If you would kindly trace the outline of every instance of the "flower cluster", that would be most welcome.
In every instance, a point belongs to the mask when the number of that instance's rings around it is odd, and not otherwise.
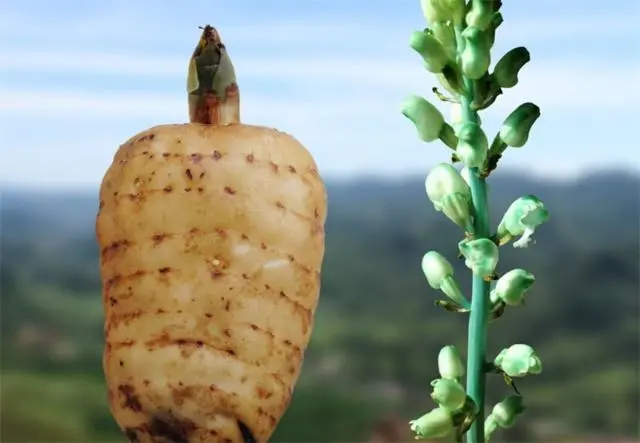
[[[542,372],[542,363],[532,348],[524,344],[515,344],[502,350],[491,362],[483,361],[487,322],[503,315],[506,308],[521,305],[535,281],[534,275],[523,269],[516,268],[498,275],[499,248],[513,240],[513,247],[523,248],[533,243],[532,237],[538,227],[550,218],[542,201],[530,194],[517,198],[506,210],[495,231],[491,232],[488,217],[486,181],[508,148],[520,148],[526,144],[533,126],[540,115],[540,108],[531,102],[523,103],[507,116],[491,142],[477,113],[487,108],[507,89],[517,85],[519,72],[531,57],[525,47],[514,48],[498,59],[491,72],[491,54],[497,30],[503,20],[500,0],[420,0],[428,28],[410,34],[410,47],[418,53],[426,70],[434,74],[446,92],[432,88],[438,99],[451,107],[449,123],[435,105],[423,97],[411,95],[402,103],[401,111],[414,125],[421,140],[428,143],[439,140],[452,151],[451,162],[437,164],[428,174],[425,181],[426,193],[435,210],[443,214],[464,231],[457,247],[460,257],[473,275],[473,288],[471,300],[465,297],[455,277],[452,264],[439,252],[429,250],[422,259],[422,269],[430,286],[442,292],[449,300],[438,300],[437,304],[449,310],[470,315],[466,388],[461,382],[466,370],[457,351],[452,345],[443,347],[438,357],[439,378],[433,381],[431,396],[438,406],[410,424],[417,438],[439,438],[454,432],[459,442],[467,431],[469,443],[485,443],[496,429],[509,427],[524,410],[523,400],[512,379]],[[484,390],[485,374],[500,373],[515,392],[496,405],[483,421]]]

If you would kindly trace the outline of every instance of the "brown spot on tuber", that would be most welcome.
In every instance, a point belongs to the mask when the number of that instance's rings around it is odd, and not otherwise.
[[[254,154],[248,154],[246,157],[246,161],[249,163],[253,163],[255,161],[255,157]]]
[[[171,414],[159,414],[154,416],[149,424],[149,434],[154,437],[153,441],[164,441],[174,443],[189,443],[190,435],[195,431],[196,427],[195,423],[189,420],[176,418]]]
[[[191,171],[190,169],[186,169],[185,173],[189,180],[193,180],[193,176]]]
[[[152,240],[155,246],[159,245],[161,242],[170,236],[169,234],[156,234],[152,236]]]
[[[215,160],[219,160],[222,156],[222,155],[219,151],[215,150],[214,151],[212,155],[212,158]]]
[[[276,207],[278,207],[280,209],[285,209],[285,208],[284,204],[279,201],[276,202]]]
[[[296,173],[297,171],[295,167],[291,165],[290,166],[289,164],[288,169],[291,173]]]
[[[123,397],[122,407],[131,409],[134,412],[142,412],[142,406],[133,386],[126,384],[118,386],[118,390]]]
[[[158,271],[161,274],[165,274],[171,271],[171,268],[169,267],[162,267],[164,268],[159,268]]]
[[[202,159],[202,154],[196,153],[192,154],[191,153],[190,157],[194,164],[195,163],[199,163]]]
[[[229,186],[225,186],[224,189],[225,192],[229,194],[234,195],[236,194],[236,191],[230,187]]]
[[[172,186],[167,186],[162,190],[166,193],[170,193],[173,189]]]

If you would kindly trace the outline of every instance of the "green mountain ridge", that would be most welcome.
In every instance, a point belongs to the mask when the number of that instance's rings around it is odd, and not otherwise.
[[[470,276],[462,261],[455,259],[461,231],[433,208],[424,191],[424,177],[415,176],[390,180],[367,178],[348,181],[328,181],[329,211],[321,297],[312,341],[292,404],[272,441],[328,442],[365,441],[376,418],[388,414],[411,418],[430,409],[429,382],[435,377],[437,352],[444,344],[456,344],[463,352],[466,341],[466,316],[438,310],[433,303],[441,295],[429,287],[420,269],[421,256],[430,249],[440,251],[451,261],[463,291],[469,294]],[[544,374],[518,383],[530,407],[520,423],[500,436],[508,441],[529,441],[572,436],[638,434],[640,335],[640,176],[611,170],[572,181],[550,181],[509,173],[496,173],[490,177],[490,205],[494,227],[512,200],[528,192],[540,196],[551,212],[551,220],[535,234],[537,243],[521,251],[507,245],[501,249],[499,273],[521,266],[538,277],[525,306],[506,310],[504,317],[490,325],[490,354],[516,342],[534,345],[545,364]],[[2,186],[0,254],[0,369],[3,375],[0,441],[123,441],[107,412],[101,371],[102,317],[97,247],[94,236],[97,190],[84,192],[34,191]],[[494,402],[510,391],[499,378],[491,381],[489,401]],[[42,428],[23,423],[42,423]],[[41,392],[49,399],[39,402]]]

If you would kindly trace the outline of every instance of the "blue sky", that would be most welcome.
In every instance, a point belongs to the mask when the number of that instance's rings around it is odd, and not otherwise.
[[[395,175],[427,172],[430,166],[448,159],[449,152],[439,143],[420,143],[411,124],[399,113],[399,103],[409,94],[419,93],[430,99],[435,78],[423,70],[420,58],[407,46],[410,32],[425,27],[418,0],[242,0],[190,1],[186,7],[169,0],[118,1],[4,0],[0,5],[0,182],[33,186],[96,187],[121,142],[152,125],[186,121],[185,79],[188,59],[200,33],[197,27],[208,23],[218,27],[233,59],[242,93],[242,121],[271,126],[295,135],[313,153],[325,177],[348,177],[364,174]],[[503,0],[505,21],[497,33],[494,60],[514,46],[527,45],[533,61],[524,68],[518,86],[509,90],[482,116],[490,138],[511,109],[525,101],[535,101],[543,111],[525,148],[509,152],[502,165],[556,177],[571,177],[596,168],[624,167],[638,171],[638,111],[640,75],[637,28],[640,6],[635,0],[598,1],[594,0]]]

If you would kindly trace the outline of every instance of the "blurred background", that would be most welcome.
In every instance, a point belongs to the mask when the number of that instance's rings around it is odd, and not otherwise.
[[[406,423],[431,409],[429,382],[436,377],[436,356],[442,345],[453,344],[465,351],[467,317],[438,310],[432,303],[441,295],[430,289],[420,269],[421,256],[428,250],[440,251],[453,263],[464,290],[469,291],[469,274],[455,257],[460,232],[432,208],[424,193],[424,178],[432,165],[449,159],[443,146],[420,144],[410,123],[399,114],[398,105],[407,94],[430,95],[435,81],[408,46],[409,33],[425,26],[417,0],[286,1],[194,1],[184,6],[168,1],[77,1],[7,0],[0,3],[0,397],[0,440],[4,442],[124,442],[108,411],[101,365],[103,322],[94,226],[99,183],[120,142],[153,125],[186,121],[185,77],[188,60],[204,23],[218,26],[236,66],[242,97],[243,121],[275,127],[293,134],[312,151],[327,182],[330,205],[322,293],[313,337],[291,406],[272,439],[276,442],[410,442]],[[494,224],[514,198],[533,192],[545,202],[553,217],[537,234],[537,243],[525,250],[503,247],[499,272],[522,266],[538,278],[525,306],[510,310],[490,328],[490,355],[515,342],[532,344],[545,363],[545,372],[517,384],[530,408],[514,428],[496,435],[495,441],[576,442],[638,442],[640,333],[640,166],[629,128],[636,124],[640,62],[633,58],[639,5],[632,0],[607,3],[591,0],[523,2],[504,0],[504,23],[496,34],[495,59],[514,46],[527,45],[533,56],[514,89],[506,91],[482,117],[490,137],[514,106],[532,100],[543,109],[527,147],[509,151],[490,181],[490,204]],[[490,380],[488,406],[510,391],[498,377]]]

